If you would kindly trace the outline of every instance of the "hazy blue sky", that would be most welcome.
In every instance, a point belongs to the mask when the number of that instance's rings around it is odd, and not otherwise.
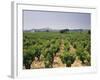
[[[64,28],[71,29],[90,29],[91,25],[91,14],[87,13],[79,13],[71,12],[73,13],[69,12],[51,12],[47,11],[49,12],[45,11],[30,11],[27,10],[23,11],[24,26],[24,28],[22,29],[26,30],[36,28],[34,29],[45,28],[60,29],[66,29]]]

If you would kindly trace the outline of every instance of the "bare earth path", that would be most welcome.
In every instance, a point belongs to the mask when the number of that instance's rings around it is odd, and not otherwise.
[[[62,63],[60,56],[60,54],[62,54],[64,50],[64,42],[62,38],[61,43],[60,49],[58,53],[56,53],[56,57],[55,55],[53,65],[54,68],[59,67],[65,67],[66,65]]]
[[[70,66],[72,67],[78,67],[82,66],[82,62],[76,57],[76,58],[75,62]]]
[[[36,69],[45,68],[44,62],[42,61],[38,61],[36,57],[35,60],[32,62],[31,67],[32,69]]]

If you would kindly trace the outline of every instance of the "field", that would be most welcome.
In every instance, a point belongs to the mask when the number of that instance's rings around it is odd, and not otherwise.
[[[90,31],[76,31],[60,32],[50,32],[46,31],[48,32],[23,32],[23,68],[26,69],[33,69],[50,68],[67,67],[76,67],[87,66],[91,66],[91,37],[90,39],[91,34]]]

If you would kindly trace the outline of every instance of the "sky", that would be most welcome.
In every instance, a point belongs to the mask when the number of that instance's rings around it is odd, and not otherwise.
[[[84,13],[68,12],[59,12],[43,11],[34,11],[24,10],[23,13],[23,25],[24,29],[23,27],[24,30],[37,29],[47,28],[56,29],[90,29],[91,27],[91,14],[89,13]]]

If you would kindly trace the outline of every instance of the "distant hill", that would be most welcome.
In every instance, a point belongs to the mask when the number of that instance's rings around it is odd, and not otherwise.
[[[77,32],[84,31],[89,31],[89,29],[59,29],[61,30],[47,28],[42,28],[40,29],[36,29],[24,30],[24,32],[63,32],[74,31],[72,32],[79,31]]]

